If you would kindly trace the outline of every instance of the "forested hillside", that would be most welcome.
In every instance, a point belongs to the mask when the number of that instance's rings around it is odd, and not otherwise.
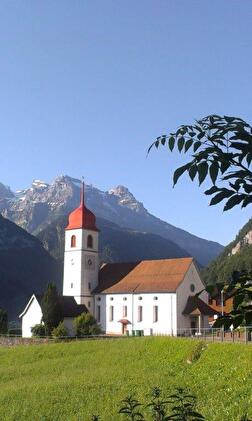
[[[202,272],[203,277],[205,282],[209,284],[210,283],[223,282],[228,280],[231,276],[233,271],[248,270],[252,270],[252,244],[248,244],[245,240],[245,236],[252,230],[252,217],[243,227],[236,236],[235,240],[230,243],[224,250],[219,257],[212,261]],[[231,253],[237,245],[240,245],[240,250],[233,254]]]
[[[146,259],[157,259],[166,258],[185,257],[189,256],[188,252],[179,247],[178,245],[158,235],[140,232],[123,228],[111,222],[97,217],[97,225],[100,230],[99,246],[100,256],[100,262],[119,262],[136,261]],[[64,242],[65,228],[67,224],[67,216],[61,216],[44,227],[37,235],[44,246],[49,253],[63,264],[64,250]]]

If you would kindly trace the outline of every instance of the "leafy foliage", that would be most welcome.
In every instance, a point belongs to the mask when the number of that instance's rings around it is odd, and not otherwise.
[[[38,324],[34,325],[31,329],[32,335],[34,337],[42,337],[46,336],[45,327],[45,325],[41,323],[42,324]]]
[[[129,396],[122,400],[122,406],[119,411],[120,414],[123,414],[128,418],[133,421],[140,421],[144,420],[144,417],[142,413],[140,412],[139,411],[139,407],[143,405],[138,401],[139,400],[133,398],[132,396]]]
[[[162,399],[162,392],[159,387],[155,387],[152,392],[151,396],[151,400],[146,406],[146,408],[150,408],[152,412],[151,421],[166,421],[171,420],[184,421],[195,420],[193,421],[204,420],[204,416],[196,411],[196,397],[183,388],[176,388],[175,393],[171,395],[166,399]],[[142,421],[147,420],[142,411],[141,413],[139,408],[144,406],[138,400],[131,396],[122,401],[124,406],[120,409],[119,413],[124,415],[132,421]],[[168,407],[171,406],[171,413],[168,415]]]
[[[81,337],[89,335],[94,335],[98,334],[102,331],[101,330],[94,317],[94,316],[89,313],[82,313],[82,314],[74,319],[74,324],[76,332],[76,336]]]
[[[8,330],[8,315],[6,311],[2,309],[0,309],[0,334],[6,334]]]
[[[196,408],[196,402],[197,400],[195,395],[193,395],[184,388],[177,388],[175,394],[169,396],[170,402],[173,406],[172,407],[172,414],[165,419],[170,420],[185,421],[192,420],[196,421],[199,420],[205,420],[204,416],[197,412],[195,408]]]
[[[166,409],[166,408],[168,401],[163,399],[162,398],[162,392],[160,388],[158,387],[154,387],[152,391],[152,397],[151,401],[148,405],[147,403],[147,408],[151,408],[152,412],[152,417],[154,421],[163,421],[167,419],[166,414],[167,414]]]
[[[214,195],[210,201],[210,205],[214,205],[224,200],[225,201],[224,212],[240,204],[243,208],[252,202],[251,191],[252,193],[252,173],[249,169],[252,159],[252,127],[241,118],[226,116],[210,115],[198,121],[193,125],[181,125],[176,132],[168,135],[159,136],[153,144],[149,147],[148,153],[154,146],[157,148],[161,145],[167,145],[171,152],[176,145],[179,152],[192,152],[192,160],[181,167],[175,170],[173,177],[174,186],[181,176],[186,172],[193,181],[197,175],[200,186],[209,175],[213,187],[205,191],[205,195]],[[217,182],[221,182],[223,186],[218,188]]]
[[[51,333],[54,338],[59,338],[57,339],[63,338],[68,336],[68,331],[66,327],[65,326],[63,321],[61,321],[58,326],[53,329]]]
[[[43,315],[42,320],[44,322],[46,335],[50,335],[53,329],[53,328],[57,327],[62,318],[60,302],[56,286],[54,284],[50,283],[47,288],[47,289],[44,294],[41,303],[42,311]]]
[[[252,324],[252,272],[245,271],[240,273],[238,272],[234,272],[231,279],[229,283],[212,285],[208,285],[205,290],[211,295],[216,294],[216,288],[219,293],[222,291],[226,295],[233,299],[233,308],[231,312],[227,315],[219,316],[214,325],[216,327],[224,326],[225,329],[230,328],[231,324],[234,329],[238,327],[243,324],[248,326]]]

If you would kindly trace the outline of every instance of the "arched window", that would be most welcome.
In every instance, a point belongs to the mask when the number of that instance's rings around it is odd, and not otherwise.
[[[87,247],[89,248],[93,248],[93,237],[90,235],[88,235],[87,240]]]
[[[71,245],[72,249],[74,247],[76,247],[76,237],[77,236],[73,235],[71,237]]]

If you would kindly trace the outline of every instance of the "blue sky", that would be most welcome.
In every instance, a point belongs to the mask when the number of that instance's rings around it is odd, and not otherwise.
[[[252,2],[248,0],[138,0],[100,0],[12,1],[2,0],[0,4],[0,80],[1,152],[0,180],[14,189],[27,187],[35,177],[49,181],[59,174],[66,174],[76,177],[84,175],[87,182],[105,190],[117,184],[126,185],[151,213],[173,224],[205,238],[216,240],[224,244],[228,243],[251,215],[251,211],[237,209],[227,213],[222,213],[222,206],[208,207],[208,201],[196,184],[185,179],[172,189],[172,171],[187,158],[170,154],[165,149],[152,153],[146,160],[146,150],[156,136],[173,130],[179,125],[212,113],[241,116],[252,124],[251,110],[252,64]]]

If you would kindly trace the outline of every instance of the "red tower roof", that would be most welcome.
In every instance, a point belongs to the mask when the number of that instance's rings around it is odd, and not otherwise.
[[[96,218],[94,214],[88,209],[86,207],[84,201],[84,181],[82,184],[81,193],[80,206],[73,211],[69,214],[68,223],[66,230],[79,229],[87,229],[91,230],[98,231],[97,227],[96,226]]]

